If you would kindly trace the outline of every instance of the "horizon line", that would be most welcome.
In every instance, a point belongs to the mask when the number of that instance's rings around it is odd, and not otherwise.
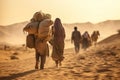
[[[72,23],[66,22],[62,22],[62,24],[75,24],[88,23],[97,24],[102,22],[109,21],[119,21],[120,19],[108,19],[106,20],[101,21],[94,23],[96,22],[88,21],[84,22],[86,21],[83,22],[70,22]],[[0,24],[0,26],[8,26],[17,24],[21,23],[30,22],[28,21],[21,21],[23,22],[18,22],[5,25]]]

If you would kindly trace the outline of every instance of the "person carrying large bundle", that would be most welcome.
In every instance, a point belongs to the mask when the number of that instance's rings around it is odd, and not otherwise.
[[[23,31],[29,32],[28,33],[26,40],[26,46],[30,48],[34,48],[36,52],[36,60],[35,69],[38,69],[39,59],[40,57],[41,59],[40,69],[44,69],[45,59],[46,61],[46,55],[50,54],[49,53],[49,50],[47,42],[49,39],[48,37],[50,37],[49,33],[49,29],[50,27],[53,23],[52,19],[51,21],[51,16],[50,14],[46,14],[40,11],[41,12],[36,12],[33,16],[33,17],[29,23],[24,27]]]

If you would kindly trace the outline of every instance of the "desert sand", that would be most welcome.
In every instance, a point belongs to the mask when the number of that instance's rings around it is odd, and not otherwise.
[[[44,70],[36,70],[34,69],[35,61],[34,49],[27,49],[26,51],[25,47],[20,46],[15,47],[15,46],[6,50],[3,50],[1,47],[0,54],[0,80],[120,80],[120,35],[116,34],[115,34],[99,42],[95,48],[95,46],[91,46],[87,51],[83,51],[82,48],[78,54],[75,54],[73,46],[72,48],[65,48],[64,54],[65,58],[63,62],[61,67],[57,68],[55,66],[54,62],[51,58],[51,56],[47,57],[47,59]],[[69,47],[70,43],[69,41],[70,40],[66,41],[66,45],[68,45]],[[15,58],[11,58],[11,56],[15,56]],[[51,51],[51,46],[50,49]]]

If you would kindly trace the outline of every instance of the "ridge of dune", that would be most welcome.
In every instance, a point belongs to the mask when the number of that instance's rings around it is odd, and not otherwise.
[[[101,35],[99,41],[104,39],[110,35],[115,34],[119,28],[120,24],[120,20],[108,20],[106,21],[105,21],[94,24],[90,22],[80,23],[70,23],[72,24],[63,23],[63,25],[65,28],[66,36],[66,40],[70,39],[71,38],[71,34],[73,30],[74,26],[77,26],[79,31],[80,31],[82,35],[85,31],[88,31],[90,35],[91,35],[94,30],[99,30]],[[25,42],[26,36],[23,32],[23,27],[25,27],[25,26],[28,22],[29,21],[24,21],[26,22],[17,23],[5,26],[0,26],[0,35],[1,37],[0,42],[4,42],[3,41],[6,43],[15,44],[24,44]]]
[[[106,38],[101,41],[100,40],[98,44],[115,44],[113,45],[118,44],[116,45],[120,44],[120,34],[114,34]]]

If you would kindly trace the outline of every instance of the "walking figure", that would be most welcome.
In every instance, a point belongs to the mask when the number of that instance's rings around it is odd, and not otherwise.
[[[89,34],[86,30],[85,32],[82,36],[82,48],[85,50],[89,47],[91,46],[91,39]]]
[[[97,41],[100,35],[99,31],[94,31],[91,36],[92,41],[93,45],[95,45],[96,47]]]
[[[80,31],[77,30],[77,27],[74,27],[74,31],[72,33],[71,39],[71,43],[74,43],[75,51],[77,53],[79,53],[80,48],[80,44],[82,40],[81,34]]]
[[[64,58],[64,53],[63,55],[64,51],[64,47],[65,43],[64,44],[65,36],[65,32],[64,27],[63,27],[60,19],[58,18],[56,18],[54,24],[52,28],[53,30],[53,38],[51,42],[53,47],[52,54],[52,58],[55,62],[56,63],[56,67],[63,65],[62,64],[62,62]]]

